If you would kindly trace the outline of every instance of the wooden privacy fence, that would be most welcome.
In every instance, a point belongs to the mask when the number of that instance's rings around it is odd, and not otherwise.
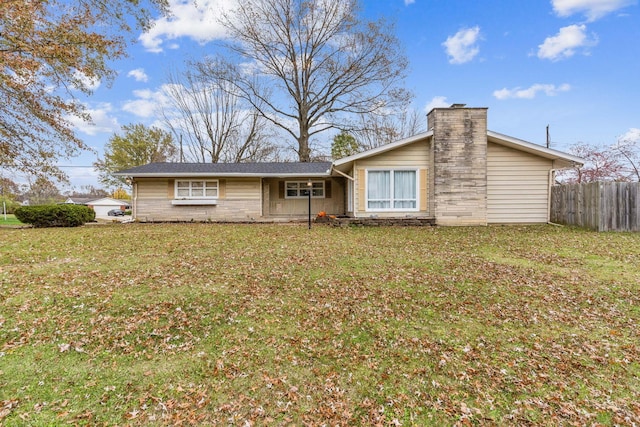
[[[636,182],[629,183],[619,182],[593,182],[595,183],[561,185],[552,187],[551,198],[551,222],[562,224],[579,226],[598,231],[640,231],[640,183]]]

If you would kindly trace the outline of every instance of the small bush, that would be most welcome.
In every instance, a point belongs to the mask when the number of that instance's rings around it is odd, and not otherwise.
[[[91,208],[82,205],[60,204],[55,205],[25,206],[19,208],[14,212],[17,219],[24,223],[30,224],[37,228],[48,227],[74,227],[82,225],[95,219],[95,213]]]

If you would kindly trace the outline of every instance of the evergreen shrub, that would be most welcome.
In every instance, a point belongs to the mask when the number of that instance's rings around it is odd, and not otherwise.
[[[23,206],[15,210],[15,217],[22,222],[26,223],[38,228],[51,227],[74,227],[82,225],[95,219],[95,211],[87,206],[82,205],[62,204],[57,204],[53,205]]]

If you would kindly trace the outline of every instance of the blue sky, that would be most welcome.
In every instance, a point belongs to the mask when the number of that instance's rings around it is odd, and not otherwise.
[[[414,107],[425,115],[431,108],[463,103],[471,107],[489,107],[488,129],[539,144],[544,144],[548,124],[553,148],[566,151],[575,142],[610,145],[620,137],[640,138],[640,7],[637,0],[481,0],[363,0],[363,13],[369,18],[385,17],[395,23],[397,34],[410,61],[406,87],[415,93]],[[111,86],[96,83],[94,95],[83,99],[93,116],[94,126],[78,123],[78,134],[102,157],[104,144],[122,125],[134,123],[160,124],[156,108],[165,101],[161,91],[168,72],[184,69],[185,61],[215,53],[225,33],[216,21],[221,9],[232,7],[235,0],[198,0],[195,7],[193,0],[171,0],[173,18],[159,18],[151,32],[139,36],[138,43],[130,47],[129,57],[113,64],[119,75]],[[87,153],[60,164],[75,166],[64,170],[70,175],[72,186],[97,185],[96,174],[90,166],[96,158],[96,154]]]

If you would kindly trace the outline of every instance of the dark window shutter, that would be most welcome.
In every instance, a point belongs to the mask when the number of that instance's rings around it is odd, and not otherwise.
[[[278,195],[279,199],[284,199],[285,197],[285,185],[284,181],[279,181],[278,184]]]
[[[331,189],[332,191],[332,181],[330,180],[326,180],[325,183],[325,198],[331,198],[332,196]]]

